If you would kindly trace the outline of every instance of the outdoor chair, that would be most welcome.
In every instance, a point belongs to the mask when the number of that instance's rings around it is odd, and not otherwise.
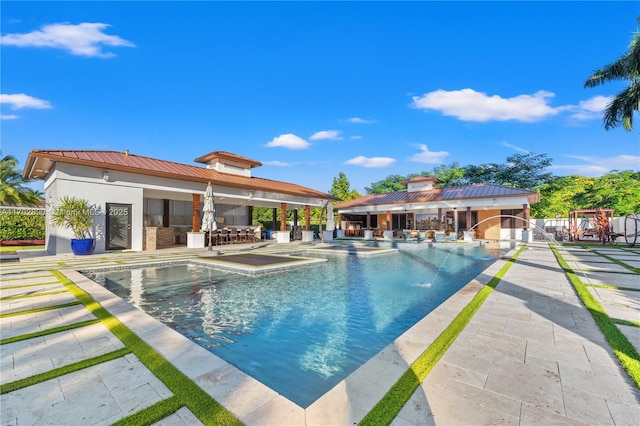
[[[437,231],[436,233],[435,231],[435,242],[442,242],[442,243],[446,242],[446,237],[444,232]]]
[[[403,237],[404,235],[405,242],[417,242],[417,239],[414,235],[413,237],[413,233],[408,231],[409,230],[404,230],[403,233]]]
[[[229,231],[229,242],[232,244],[238,242],[238,230],[235,228],[231,228]]]

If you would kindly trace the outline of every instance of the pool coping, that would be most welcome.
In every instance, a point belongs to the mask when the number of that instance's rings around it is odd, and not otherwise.
[[[59,269],[63,274],[89,294],[114,316],[238,418],[245,424],[295,424],[306,425],[351,424],[358,423],[386,393],[397,380],[448,325],[453,319],[491,279],[517,250],[517,246],[497,260],[433,311],[428,314],[377,354],[305,409],[299,406],[278,393],[159,321],[120,298],[82,274],[80,270],[94,272],[98,269]],[[188,261],[167,262],[171,264],[190,262]]]

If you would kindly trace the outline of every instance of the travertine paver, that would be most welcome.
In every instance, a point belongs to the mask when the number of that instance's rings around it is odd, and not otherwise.
[[[107,425],[171,396],[169,390],[141,364],[135,356],[129,355],[32,386],[1,395],[0,400],[2,410],[1,425],[27,425],[38,424],[61,425]]]
[[[49,329],[55,326],[63,326],[95,319],[96,317],[82,305],[74,305],[51,310],[36,312],[26,315],[9,316],[0,320],[0,335],[3,339],[26,334],[33,333]]]
[[[62,292],[62,293],[43,295],[35,297],[12,299],[4,300],[0,301],[0,311],[3,313],[10,313],[30,310],[75,302],[78,300],[69,292]]]
[[[460,424],[595,424],[638,425],[640,393],[620,366],[605,339],[575,293],[546,244],[531,243],[394,421],[393,425]],[[367,413],[398,377],[505,262],[499,261],[425,319],[311,406],[305,411],[100,287],[74,272],[67,275],[72,279],[183,372],[248,424],[301,425],[354,424]],[[109,424],[170,396],[170,392],[131,354],[121,358],[1,396],[1,426],[31,424]],[[116,338],[98,324],[0,347],[3,383],[6,371],[24,371],[28,364],[32,374],[120,347]],[[0,319],[4,338],[5,330],[16,335],[94,318],[82,305]],[[590,284],[613,277],[637,279],[637,275],[608,273],[617,265],[590,251],[575,246],[563,251],[566,257],[588,269],[578,274]],[[164,260],[158,256],[147,254],[120,254],[88,259],[62,258],[68,264],[103,266]],[[46,271],[9,275],[0,270],[1,287],[51,282]],[[602,304],[631,305],[629,313],[639,310],[633,303],[635,292],[619,291],[609,293],[591,288]],[[63,303],[64,299],[41,295],[20,306],[7,300],[0,302],[2,312]],[[184,408],[157,423],[161,425],[183,425],[200,424],[193,414]],[[640,337],[637,327],[619,326],[637,348]],[[32,271],[38,268],[60,268],[59,259],[33,263]],[[186,252],[167,252],[166,261],[190,257]],[[623,253],[619,260],[633,262],[633,254]],[[615,257],[621,250],[605,248],[607,255]],[[32,267],[24,264],[12,266],[14,272]],[[633,287],[618,280],[614,285]]]
[[[197,426],[202,424],[196,416],[190,411],[185,407],[183,407],[171,415],[155,423],[154,422],[154,426]]]
[[[524,251],[452,346],[396,418],[393,425],[460,424],[583,424],[637,425],[640,420],[640,391],[623,370],[591,316],[576,295],[550,250],[534,246]],[[593,265],[586,260],[582,260],[587,268]]]
[[[2,345],[0,356],[0,364],[3,382],[10,382],[24,378],[56,368],[116,350],[125,346],[102,325],[98,323],[76,329]]]

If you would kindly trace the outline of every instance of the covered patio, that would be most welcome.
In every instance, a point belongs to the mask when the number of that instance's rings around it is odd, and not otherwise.
[[[420,176],[406,181],[408,191],[383,194],[371,194],[358,199],[338,204],[334,206],[338,213],[338,236],[362,238],[381,238],[387,240],[406,238],[409,232],[417,238],[423,233],[422,237],[426,239],[435,239],[441,232],[448,239],[523,239],[523,231],[529,231],[529,219],[530,205],[539,201],[539,192],[490,184],[484,184],[444,187],[438,188],[434,186],[442,181],[434,177]]]

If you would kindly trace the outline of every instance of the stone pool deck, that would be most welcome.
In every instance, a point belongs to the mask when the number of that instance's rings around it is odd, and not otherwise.
[[[502,280],[395,419],[393,425],[466,424],[563,424],[636,425],[640,423],[640,391],[623,369],[587,309],[582,304],[546,243],[529,243]],[[359,422],[406,369],[508,260],[501,259],[337,386],[304,410],[76,272],[77,269],[182,261],[197,257],[198,251],[170,249],[153,252],[98,255],[88,257],[20,255],[20,261],[0,265],[0,328],[1,340],[96,318],[83,305],[73,304],[76,300],[49,270],[59,270],[243,422],[250,425],[347,425]],[[21,426],[32,424],[110,424],[171,396],[171,392],[132,353],[103,363],[0,395],[0,424]],[[0,371],[3,384],[121,349],[124,344],[99,322],[70,330],[0,345]],[[558,247],[564,259],[574,269],[610,317],[640,323],[640,280],[637,273],[609,260],[613,258],[631,267],[640,268],[640,249],[593,246],[588,249],[569,245]],[[157,425],[200,424],[197,418],[184,407]],[[267,254],[299,249],[294,243],[288,247],[274,245],[225,249]],[[635,348],[640,350],[640,328],[629,325],[618,326]],[[59,308],[12,316],[6,314],[53,306]]]

